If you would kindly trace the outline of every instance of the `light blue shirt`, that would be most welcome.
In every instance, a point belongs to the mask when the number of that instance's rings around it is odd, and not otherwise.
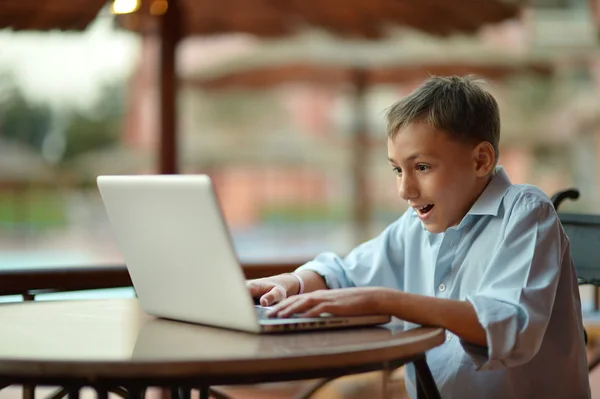
[[[551,202],[545,194],[533,186],[512,184],[502,168],[498,167],[491,181],[459,225],[439,234],[428,233],[412,207],[377,237],[359,246],[344,258],[328,253],[322,254],[299,269],[316,271],[324,277],[328,287],[379,286],[435,297],[469,301],[475,308],[479,321],[486,331],[488,348],[471,345],[448,332],[445,343],[427,352],[427,361],[443,399],[517,398],[590,398],[590,392],[578,285],[570,254],[569,243]],[[407,368],[407,387],[411,397],[416,398],[414,369],[410,364]]]

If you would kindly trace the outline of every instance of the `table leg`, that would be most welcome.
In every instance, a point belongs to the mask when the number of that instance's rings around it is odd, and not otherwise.
[[[305,388],[303,388],[301,392],[294,396],[294,399],[308,399],[320,389],[331,381],[332,381],[336,378],[323,378],[309,385]]]
[[[67,394],[69,399],[79,399],[80,395],[80,388],[78,387],[70,387],[68,388],[67,389],[68,393]]]
[[[191,399],[191,390],[190,388],[178,387],[172,387],[171,390],[171,399]],[[202,397],[201,395],[201,399],[203,399]]]
[[[127,399],[132,398],[139,399],[141,394],[137,392],[141,390],[137,388],[128,388],[126,389],[122,387],[113,387],[109,389],[108,388],[108,393],[111,393],[117,395],[121,398]]]
[[[22,395],[23,399],[34,399],[35,395],[35,386],[33,385],[23,385],[22,390]]]
[[[65,388],[61,388],[56,391],[48,396],[47,395],[47,399],[61,399],[67,396],[68,392]]]
[[[131,399],[141,399],[145,398],[146,391],[146,387],[138,387],[140,386],[130,387],[131,386],[127,387],[124,395],[119,394],[121,397]],[[114,391],[116,390],[111,390],[112,393],[118,393]]]
[[[205,387],[199,389],[199,399],[232,399],[234,398],[220,390],[213,388],[209,388]],[[296,399],[305,399],[304,397],[300,398],[296,397],[293,398]]]
[[[203,387],[199,389],[199,399],[209,399],[210,395],[210,389],[207,387]]]
[[[392,397],[391,386],[391,380],[390,382],[391,376],[393,371],[389,369],[385,369],[383,370],[382,371],[382,399],[391,399]]]
[[[33,294],[27,293],[23,293],[22,296],[24,301],[34,301],[35,299],[35,295]]]
[[[96,387],[95,389],[96,391],[97,399],[108,399],[108,389],[105,387]]]
[[[441,399],[441,397],[426,361],[425,356],[423,355],[413,362],[416,370],[417,384],[417,399]]]

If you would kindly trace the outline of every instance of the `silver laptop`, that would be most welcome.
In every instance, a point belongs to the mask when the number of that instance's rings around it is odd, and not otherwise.
[[[391,318],[386,316],[296,318],[268,318],[264,316],[265,308],[256,306],[246,287],[245,279],[209,177],[205,175],[138,175],[134,176],[98,176],[97,183],[115,237],[124,259],[142,308],[146,313],[159,317],[257,333],[264,332],[277,332],[383,324],[389,322]]]

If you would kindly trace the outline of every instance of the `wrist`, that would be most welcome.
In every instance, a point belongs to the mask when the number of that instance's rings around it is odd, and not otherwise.
[[[290,273],[285,273],[277,276],[277,280],[280,285],[285,289],[286,293],[286,298],[298,294],[300,288],[300,284],[298,280],[295,276]]]
[[[374,301],[373,308],[376,310],[377,314],[394,314],[396,310],[397,305],[402,299],[403,292],[401,291],[384,288],[379,288],[374,296]]]
[[[299,295],[305,292],[305,284],[303,278],[298,274],[293,272],[288,274],[294,279],[296,283],[293,287],[291,293],[288,293],[288,295]]]

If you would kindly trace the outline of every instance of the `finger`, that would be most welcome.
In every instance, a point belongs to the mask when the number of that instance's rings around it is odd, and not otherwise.
[[[295,314],[303,314],[321,303],[319,299],[312,297],[305,297],[307,298],[302,298],[296,301],[278,312],[277,311],[277,316],[282,318],[289,317]]]
[[[272,309],[271,309],[267,312],[267,316],[271,317],[275,317],[282,310],[286,308],[296,301],[298,301],[298,296],[293,296],[284,299],[278,303],[273,305]]]
[[[323,302],[311,308],[304,312],[301,316],[309,318],[312,317],[320,317],[323,313],[327,313],[333,315],[339,315],[334,311],[335,306],[332,304],[327,302]]]
[[[286,292],[284,288],[280,286],[274,286],[270,291],[263,295],[260,299],[260,304],[263,306],[270,306],[276,303],[283,301],[286,297]]]
[[[248,281],[247,284],[247,288],[252,296],[255,297],[259,296],[264,293],[265,288],[264,285],[255,281]]]

